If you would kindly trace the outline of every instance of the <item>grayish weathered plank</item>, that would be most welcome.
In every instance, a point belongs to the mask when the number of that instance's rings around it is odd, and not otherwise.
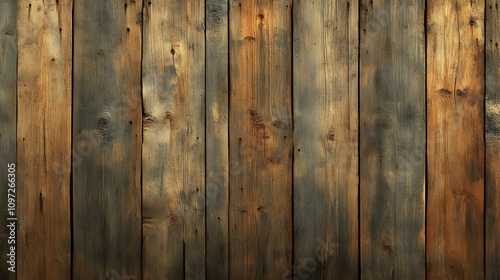
[[[228,68],[228,0],[207,0],[206,5],[206,84],[206,176],[206,220],[207,224],[206,241],[206,251],[207,279],[227,279],[229,275],[229,249],[228,214],[229,192],[228,188],[229,180],[229,164],[228,121],[229,117],[228,96],[229,77]]]
[[[112,1],[89,0],[75,1],[74,14],[74,42],[73,167],[73,208],[74,232],[73,279],[111,279],[119,277],[141,279],[141,146],[142,124],[141,87],[141,37],[142,1]]]
[[[294,5],[294,51],[293,55],[294,77],[294,138],[296,147],[294,165],[294,275],[300,279],[354,279],[358,278],[358,140],[358,1],[330,0],[313,1],[305,0],[295,0]]]
[[[426,141],[425,120],[425,46],[424,13],[425,1],[421,0],[401,1],[397,0],[362,0],[360,8],[360,142],[360,210],[361,274],[362,279],[425,279],[425,145]]]

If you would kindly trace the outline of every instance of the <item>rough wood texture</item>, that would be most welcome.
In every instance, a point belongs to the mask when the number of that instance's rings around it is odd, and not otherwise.
[[[485,271],[486,279],[494,280],[500,278],[500,53],[498,45],[500,42],[500,20],[499,9],[497,1],[487,0],[486,5],[486,94],[486,121],[485,125],[486,137],[486,151],[485,204],[486,223],[485,227],[486,247]]]
[[[7,209],[9,176],[8,175],[8,164],[17,163],[16,158],[16,100],[17,56],[17,35],[16,24],[17,2],[14,0],[0,1],[0,109],[0,205],[2,205],[0,211],[0,220],[3,224],[9,216]],[[9,260],[8,254],[12,245],[8,243],[10,231],[5,225],[0,228],[0,264],[0,279],[11,280],[16,279],[16,273],[8,271],[7,261]],[[18,194],[11,191],[10,194],[14,194],[17,198]]]
[[[294,136],[296,148],[294,166],[294,276],[299,279],[358,279],[358,84],[358,1],[324,0],[319,1],[297,0],[294,4],[293,24],[294,28],[293,67],[294,71]]]
[[[208,279],[228,279],[229,258],[228,205],[229,164],[228,121],[229,117],[228,96],[229,75],[228,70],[228,0],[206,0],[206,6],[206,65],[207,76],[206,85],[206,175],[206,220],[207,224],[206,233],[206,270]]]
[[[87,1],[75,1],[74,16],[74,52],[73,161],[73,218],[74,226],[73,279],[139,279],[141,275],[141,137],[142,130],[141,81],[141,37],[142,1],[111,1],[89,0]]]
[[[260,1],[244,1],[230,0],[230,164],[230,230],[230,279],[281,279],[285,273],[291,270],[292,258],[292,163],[291,68],[291,16],[292,0]]]
[[[425,55],[424,0],[403,1],[393,0],[362,0],[360,8],[360,133],[360,223],[361,253],[361,275],[363,279],[425,279],[425,274],[425,128]]]
[[[71,263],[70,259],[71,243],[70,201],[71,131],[71,76],[72,54],[72,1],[64,0],[31,0],[20,0],[18,4],[18,113],[17,139],[18,153],[18,211],[19,215],[18,236],[18,279],[71,279]]]
[[[143,85],[144,111],[143,178],[143,279],[205,279],[205,104],[205,46],[204,21],[205,10],[203,1],[192,0],[187,1],[157,0],[144,6]]]
[[[464,0],[456,1],[428,0],[427,5],[427,94],[428,112],[427,116],[428,144],[428,172],[427,237],[427,279],[482,279],[484,275],[484,137],[484,84],[484,1],[478,0],[474,1]]]

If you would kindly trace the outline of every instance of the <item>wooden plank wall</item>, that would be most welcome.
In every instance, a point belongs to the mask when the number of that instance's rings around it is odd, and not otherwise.
[[[0,279],[374,279],[500,279],[500,30],[498,2],[491,0],[255,0],[109,0],[0,0],[0,262]],[[8,271],[7,191],[9,163],[17,163],[17,274]]]

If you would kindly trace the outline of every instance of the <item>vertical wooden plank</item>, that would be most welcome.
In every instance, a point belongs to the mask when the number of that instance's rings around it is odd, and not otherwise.
[[[0,211],[0,218],[1,224],[7,224],[7,218],[10,217],[8,211],[8,194],[15,195],[16,199],[18,194],[8,190],[9,180],[8,166],[13,163],[16,164],[16,111],[17,107],[16,100],[17,56],[17,35],[16,24],[17,2],[14,0],[0,1],[0,60],[2,63],[0,65],[0,204],[2,205]],[[9,240],[11,230],[5,226],[0,227],[0,262],[2,265],[0,268],[0,279],[11,280],[16,279],[16,273],[8,270],[10,266],[7,262],[10,261],[10,247],[18,245],[12,244]]]
[[[294,276],[300,279],[358,279],[358,72],[358,1],[334,0],[295,0],[294,5],[293,23],[294,31],[293,64],[294,116],[294,137],[296,145],[300,152],[296,151],[294,163]]]
[[[71,142],[71,78],[72,56],[72,1],[66,0],[19,0],[18,5],[18,138],[18,210],[19,214],[18,279],[69,279],[71,275],[71,263],[70,259],[71,247],[70,190]]]
[[[74,77],[73,166],[73,212],[74,230],[73,279],[139,279],[141,275],[141,159],[142,108],[141,103],[141,40],[142,0],[105,1],[89,0],[87,1],[75,1],[74,16]]]
[[[292,157],[291,78],[291,0],[260,1],[246,1],[230,0],[230,163],[230,268],[230,279],[280,279],[284,273],[291,269],[292,259]]]
[[[228,210],[229,194],[229,152],[228,127],[229,113],[228,100],[229,92],[228,53],[229,49],[228,38],[228,0],[206,0],[206,118],[206,200],[206,266],[208,279],[228,279],[229,274],[229,241],[228,222],[229,214]]]
[[[204,24],[205,14],[204,1],[192,0],[187,1],[165,0],[149,1],[144,10],[143,83],[144,115],[143,174],[143,279],[205,279],[205,96],[205,41]]]
[[[485,125],[486,139],[486,154],[485,201],[486,217],[485,221],[486,253],[486,270],[485,274],[487,279],[497,279],[500,275],[500,53],[498,45],[500,42],[500,18],[499,9],[497,1],[487,0],[486,3],[486,76],[486,121]]]
[[[362,0],[360,18],[361,25],[360,48],[360,203],[361,275],[363,279],[425,279],[425,274],[425,134],[425,59],[424,0],[403,1],[395,0]]]
[[[429,0],[427,4],[427,91],[428,171],[427,240],[427,275],[429,279],[484,279],[484,274],[484,111],[484,1],[480,0],[473,1],[465,0],[455,1]]]

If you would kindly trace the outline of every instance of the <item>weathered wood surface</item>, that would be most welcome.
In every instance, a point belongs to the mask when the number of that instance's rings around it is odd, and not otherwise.
[[[229,217],[230,254],[229,273],[231,279],[281,279],[283,275],[291,270],[292,260],[292,145],[291,36],[291,18],[292,0],[260,1],[244,1],[230,0],[229,26],[230,78],[230,194]]]
[[[7,163],[17,162],[18,234],[17,279],[386,279],[498,279],[500,275],[500,33],[498,2],[491,0],[255,0],[162,0],[138,1],[0,0],[0,206],[0,220],[7,220]],[[0,279],[16,279],[16,274],[7,271],[8,228],[0,228]]]
[[[142,125],[141,86],[141,49],[142,1],[111,1],[90,0],[75,2],[74,13],[73,134],[73,279],[141,279],[141,147]]]
[[[361,278],[366,279],[424,279],[425,275],[425,95],[425,59],[424,0],[403,1],[387,0],[370,1],[362,0],[360,7],[360,161],[360,227]]]
[[[427,279],[482,279],[484,275],[484,86],[484,1],[454,1],[428,0],[427,5],[427,120],[428,192],[427,215]]]
[[[19,217],[18,236],[18,279],[71,279],[71,221],[70,212],[71,120],[72,21],[72,1],[64,0],[34,1],[20,0],[17,9],[18,37],[18,123],[17,127],[18,167],[18,213]]]
[[[206,7],[206,122],[206,219],[206,271],[208,279],[227,279],[229,274],[229,230],[228,225],[229,189],[229,144],[228,140],[229,110],[228,104],[229,96],[229,76],[228,65],[229,61],[228,52],[229,48],[228,33],[228,0],[206,0]]]
[[[294,2],[293,27],[293,90],[295,155],[294,166],[294,275],[300,279],[358,279],[358,86],[358,1],[327,0],[321,1],[298,0]]]
[[[497,1],[487,0],[486,5],[486,36],[485,40],[486,44],[486,93],[485,91],[486,99],[486,121],[485,125],[486,139],[486,149],[485,206],[485,245],[486,243],[485,252],[485,270],[486,279],[498,279],[500,276],[500,53],[498,45],[500,42],[500,16]]]
[[[16,24],[17,2],[14,0],[0,1],[0,109],[0,203],[1,207],[0,212],[0,219],[3,223],[9,217],[8,210],[8,189],[9,179],[8,165],[13,163],[16,164],[16,106],[17,56],[17,35]],[[10,252],[10,248],[13,244],[8,243],[10,231],[5,225],[0,228],[0,264],[0,279],[11,280],[16,279],[16,274],[9,271],[7,261],[11,258],[6,255]],[[18,195],[11,191],[9,194]]]
[[[205,279],[205,273],[205,33],[205,10],[203,1],[183,1],[160,0],[152,2],[148,2],[144,9],[143,72],[144,127],[143,164],[143,279]]]

